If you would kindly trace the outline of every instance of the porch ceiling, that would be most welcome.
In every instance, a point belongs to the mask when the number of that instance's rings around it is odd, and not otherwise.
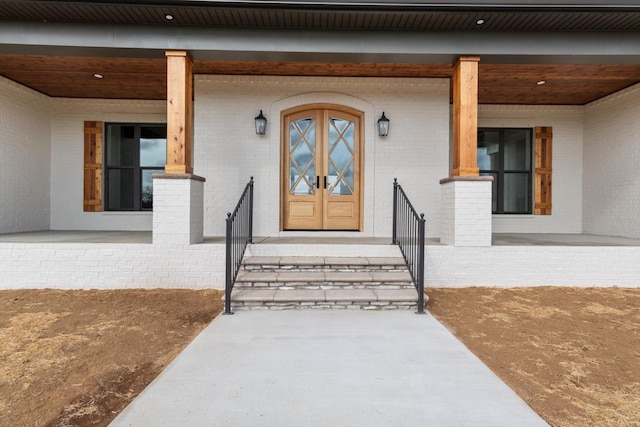
[[[0,75],[52,97],[162,100],[166,98],[166,63],[164,59],[144,58],[59,56],[0,54]],[[536,64],[481,64],[479,75],[479,103],[486,104],[582,105],[632,85],[640,82],[640,65]],[[357,63],[252,61],[214,60],[195,59],[194,64],[194,74],[218,74],[296,76],[403,77],[430,78],[450,78],[452,71],[452,64],[434,63],[430,64],[361,62]],[[94,73],[103,74],[103,79],[93,78]],[[547,81],[543,86],[535,84],[541,80]]]
[[[0,0],[0,75],[53,97],[163,100],[166,96],[165,50],[187,50],[193,55],[195,74],[213,74],[449,78],[457,57],[470,54],[480,56],[479,101],[484,104],[547,104],[582,105],[640,82],[640,4],[635,0],[574,0],[563,2],[520,0],[441,0],[437,2],[414,0],[145,0],[125,2],[108,0]],[[99,80],[93,77],[94,72],[105,76]]]

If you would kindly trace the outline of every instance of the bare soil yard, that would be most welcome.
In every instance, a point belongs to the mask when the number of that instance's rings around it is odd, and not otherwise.
[[[22,290],[18,291],[0,291],[0,426],[105,426],[222,310],[221,291],[163,290],[69,291],[41,290]]]
[[[0,426],[106,426],[222,309],[220,291],[156,290],[84,291],[23,290],[0,292]],[[430,299],[427,308],[553,426],[640,426],[640,289],[543,288],[497,289],[493,288],[427,289]]]
[[[553,426],[640,426],[640,289],[600,288],[581,289],[573,288],[541,287],[531,288],[497,289],[493,288],[427,289],[430,300],[427,306],[430,312],[443,323],[469,348],[513,389],[539,414]]]

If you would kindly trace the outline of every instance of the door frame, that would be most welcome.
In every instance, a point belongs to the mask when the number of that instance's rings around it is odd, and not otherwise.
[[[358,135],[359,141],[358,159],[360,172],[357,181],[359,188],[358,202],[359,204],[359,225],[357,230],[340,230],[347,232],[362,232],[364,229],[364,188],[365,166],[364,162],[365,158],[365,117],[363,111],[343,105],[328,103],[312,103],[300,105],[280,111],[280,137],[279,190],[279,195],[280,199],[279,208],[279,227],[280,231],[285,231],[284,226],[285,198],[285,192],[288,191],[288,185],[285,168],[287,152],[288,141],[285,141],[287,133],[285,118],[286,116],[307,110],[311,110],[326,109],[344,112],[358,117],[360,122]],[[298,230],[314,232],[324,231],[321,229],[317,230]],[[334,230],[325,230],[328,231],[336,231]]]

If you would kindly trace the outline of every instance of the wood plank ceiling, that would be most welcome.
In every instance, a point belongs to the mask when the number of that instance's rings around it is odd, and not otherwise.
[[[393,30],[432,31],[579,31],[640,32],[640,6],[624,1],[603,2],[596,8],[560,7],[551,3],[523,2],[539,6],[499,8],[481,6],[484,2],[470,3],[463,7],[427,7],[425,2],[409,0],[402,2],[381,2],[377,5],[359,6],[357,1],[332,0],[332,6],[321,7],[322,2],[253,2],[229,0],[225,2],[199,1],[147,1],[113,2],[109,1],[1,0],[0,5],[0,21],[83,23],[101,25],[201,26],[223,28],[262,28],[337,29],[387,31]],[[53,97],[162,100],[166,97],[166,62],[162,59],[54,56],[18,54],[0,54],[0,75]],[[640,65],[595,65],[483,64],[481,57],[479,81],[479,102],[485,104],[537,104],[582,105],[640,82]],[[450,78],[453,64],[346,63],[248,61],[213,61],[195,60],[193,73],[292,76],[330,76]],[[95,79],[94,73],[100,73],[105,78]],[[441,5],[457,3],[444,1]]]
[[[166,98],[166,64],[164,59],[148,59],[22,55],[0,55],[0,75],[52,97],[162,100]],[[481,64],[479,74],[479,103],[487,104],[582,105],[640,82],[640,65],[573,65]],[[194,74],[266,75],[285,76],[414,77],[419,78],[450,78],[452,70],[451,64],[404,64],[292,62],[228,61],[213,61],[195,60],[194,65]],[[100,73],[104,78],[96,79],[94,73]],[[538,81],[545,81],[544,85],[538,85]]]

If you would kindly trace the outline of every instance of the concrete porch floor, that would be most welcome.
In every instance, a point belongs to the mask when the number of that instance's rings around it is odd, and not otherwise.
[[[131,243],[148,244],[152,243],[152,233],[148,231],[62,231],[47,230],[40,231],[5,234],[0,234],[0,243]],[[583,234],[544,233],[540,234],[526,233],[506,233],[502,234],[493,234],[492,243],[496,246],[640,246],[640,239],[635,239],[623,237]],[[328,237],[311,235],[309,236],[296,236],[254,237],[253,244],[336,244],[381,245],[390,243],[390,237]],[[223,244],[225,240],[224,236],[206,236],[203,243],[208,244]],[[441,245],[438,238],[426,238],[425,245]]]

